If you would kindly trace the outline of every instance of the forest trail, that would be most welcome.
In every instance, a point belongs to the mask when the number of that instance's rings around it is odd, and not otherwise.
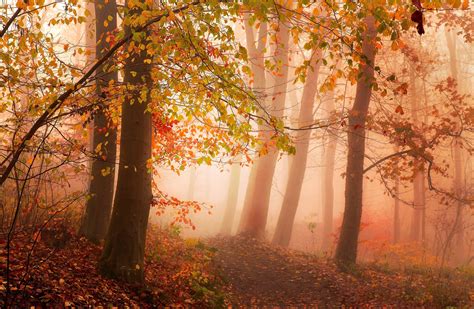
[[[398,307],[411,307],[426,306],[431,308],[444,307],[460,301],[457,297],[459,291],[453,291],[448,282],[440,278],[434,278],[436,274],[401,273],[386,269],[379,269],[374,265],[361,267],[348,273],[341,272],[334,264],[310,254],[274,247],[267,243],[241,237],[219,237],[209,240],[208,244],[217,249],[214,259],[214,264],[226,282],[228,291],[232,303],[238,305],[261,307],[282,307],[303,306],[323,308],[341,307],[342,305],[361,306],[377,306],[390,305]],[[472,281],[468,280],[463,284],[472,294],[474,286]]]

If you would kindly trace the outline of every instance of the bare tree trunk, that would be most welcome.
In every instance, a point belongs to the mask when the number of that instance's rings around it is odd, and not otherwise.
[[[255,45],[256,42],[252,26],[248,23],[249,15],[245,14],[245,27],[247,46],[251,63],[251,67],[254,79],[253,86],[253,90],[257,97],[262,106],[266,98],[265,97],[266,80],[265,75],[264,55],[267,39],[267,23],[263,21],[258,31],[257,45]],[[253,198],[256,187],[256,179],[258,163],[257,159],[253,164],[251,168],[244,201],[244,205],[239,226],[239,233],[243,231],[244,227],[250,219],[249,217],[251,209],[251,202]],[[259,132],[263,132],[264,128],[263,125],[258,125]]]
[[[306,130],[299,130],[296,135],[296,152],[295,157],[292,162],[286,187],[282,207],[279,216],[275,232],[272,243],[283,246],[288,246],[291,239],[292,229],[299,201],[305,173],[311,130]],[[313,120],[313,110],[315,97],[317,90],[317,86],[321,57],[321,53],[318,49],[312,56],[310,67],[308,66],[307,77],[303,92],[301,106],[299,114],[299,129],[303,128],[312,124]]]
[[[238,162],[234,162],[231,167],[230,182],[228,193],[227,203],[225,212],[224,217],[221,228],[221,234],[226,235],[231,235],[232,231],[235,214],[238,199],[238,195],[240,179],[240,175],[241,167]],[[240,162],[240,157],[236,160]]]
[[[272,182],[278,155],[278,149],[270,143],[273,133],[271,127],[265,125],[259,128],[261,131],[260,137],[268,144],[268,153],[258,158],[252,171],[247,190],[243,212],[239,227],[239,233],[253,237],[262,238],[264,237],[268,212]],[[272,74],[273,84],[273,92],[272,99],[267,101],[272,102],[269,112],[275,117],[280,118],[283,114],[287,87],[288,73],[288,61],[289,25],[280,23],[276,36],[275,61],[282,65],[277,77]],[[261,49],[260,59],[263,55],[264,48]],[[257,81],[257,75],[254,80]]]
[[[421,236],[422,216],[422,212],[425,206],[424,195],[423,188],[424,190],[424,181],[423,162],[415,158],[414,160],[413,175],[413,206],[411,228],[411,232],[410,237],[412,241],[420,241]],[[411,62],[410,69],[410,83],[411,91],[410,95],[411,109],[411,116],[413,124],[418,124],[418,111],[419,105],[417,104],[418,98],[418,94],[416,85],[415,72],[413,66],[415,65]]]
[[[362,52],[367,63],[361,64],[360,70],[361,74],[358,80],[354,105],[349,114],[348,139],[348,157],[346,171],[345,196],[345,209],[341,228],[341,232],[337,246],[335,256],[336,261],[342,265],[355,263],[357,255],[358,241],[362,211],[363,171],[364,167],[365,147],[365,124],[369,106],[372,89],[372,85],[374,78],[374,69],[375,51],[374,40],[376,36],[375,24],[375,20],[373,16],[368,16],[364,19],[368,29],[363,34]]]
[[[109,82],[118,80],[118,72],[115,70],[104,74],[104,68],[109,67],[109,72],[111,62],[107,62],[98,69],[99,74],[96,83],[96,92],[99,102],[99,106],[94,117],[93,132],[92,151],[96,151],[94,159],[91,168],[91,177],[89,189],[89,193],[90,197],[86,204],[86,209],[81,223],[80,234],[84,235],[89,240],[96,243],[104,239],[109,223],[113,200],[115,175],[115,166],[117,143],[117,131],[110,122],[106,114],[107,106],[106,99],[107,95],[103,92],[103,88],[108,86]],[[96,31],[96,58],[100,59],[107,50],[108,44],[105,39],[108,32],[114,31],[117,27],[117,6],[115,0],[103,1],[105,0],[95,1]],[[108,26],[103,22],[108,22]],[[111,16],[112,20],[107,19]]]
[[[110,226],[105,241],[104,249],[99,262],[99,269],[104,275],[129,282],[144,282],[144,261],[145,241],[150,205],[152,199],[151,182],[151,175],[148,171],[147,162],[151,157],[151,148],[152,130],[151,113],[146,111],[150,96],[148,91],[152,88],[150,73],[151,65],[144,62],[149,58],[144,50],[136,54],[132,54],[126,59],[124,77],[124,82],[129,89],[127,89],[127,96],[122,106],[122,115],[120,149],[120,162],[116,196]],[[135,7],[129,12],[127,17],[139,16],[142,9]],[[124,30],[129,33],[134,30],[126,25]],[[143,90],[148,90],[143,98]]]
[[[400,207],[399,192],[400,194],[399,187],[399,181],[398,177],[397,177],[395,185],[395,189],[394,208],[394,218],[393,225],[394,223],[393,230],[393,242],[396,244],[400,242]]]
[[[398,174],[399,170],[399,167],[397,162],[396,164],[396,175],[394,193],[394,207],[393,228],[393,243],[396,244],[400,242],[400,196],[399,198],[400,192],[400,182]],[[399,147],[395,145],[395,153],[399,152]]]
[[[463,193],[462,156],[462,151],[460,139],[459,137],[455,137],[452,151],[454,164],[454,176],[453,187],[455,195],[458,199],[462,198]],[[458,253],[456,258],[461,261],[464,250],[464,244],[463,203],[459,200],[456,203],[456,216],[453,225],[453,232],[457,235],[456,250]],[[450,69],[452,77],[459,83],[457,56],[457,42],[456,33],[452,31],[447,31],[445,32],[448,47],[450,62]]]
[[[326,252],[330,250],[332,244],[333,222],[334,194],[334,176],[335,160],[338,136],[336,130],[329,129],[328,132],[329,137],[324,152],[323,165],[324,163],[324,171],[322,183],[322,207],[323,219],[322,250]],[[326,110],[329,118],[335,109],[334,100],[334,93],[331,91],[325,99],[326,101]]]

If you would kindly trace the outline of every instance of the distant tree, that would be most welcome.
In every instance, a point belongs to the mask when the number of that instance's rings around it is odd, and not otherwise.
[[[413,167],[413,206],[410,236],[412,241],[420,241],[422,233],[421,229],[423,217],[422,219],[423,210],[426,206],[425,195],[425,188],[424,184],[425,180],[424,163],[423,161],[415,157]],[[409,75],[410,75],[409,83],[410,91],[411,115],[413,123],[417,123],[419,121],[418,114],[418,110],[420,107],[418,103],[420,95],[417,85],[417,81],[415,77],[414,64],[410,63]]]
[[[321,51],[318,49],[312,53],[309,66],[307,70],[305,83],[302,96],[298,120],[298,126],[299,130],[294,136],[296,147],[296,153],[294,158],[291,163],[282,205],[272,242],[277,245],[288,246],[291,239],[293,225],[300,198],[306,167],[311,130],[307,129],[314,123],[313,114],[314,103],[318,87],[318,81],[319,71],[321,64]]]
[[[322,225],[323,223],[322,247],[323,251],[328,251],[332,243],[333,225],[334,197],[334,174],[337,144],[338,140],[338,131],[330,127],[327,132],[328,136],[325,144],[323,156],[323,166],[324,172],[322,182]],[[335,110],[334,97],[334,92],[330,91],[324,98],[325,102],[326,115],[330,121],[332,114]]]
[[[263,151],[262,156],[258,157],[255,167],[255,172],[251,176],[247,193],[249,196],[245,198],[245,202],[239,229],[239,233],[258,238],[263,238],[265,234],[272,185],[274,173],[279,151],[277,146],[273,138],[274,133],[271,126],[265,125],[260,136],[266,145]],[[265,102],[272,102],[264,108],[275,118],[281,119],[284,111],[288,77],[288,68],[289,30],[289,25],[285,22],[280,20],[276,22],[277,27],[274,50],[275,63],[279,66],[271,75],[272,94]]]
[[[241,167],[238,161],[240,161],[240,156],[236,158],[236,162],[231,163],[230,177],[230,181],[227,196],[227,201],[223,220],[220,232],[224,235],[231,235],[237,206],[239,188]]]

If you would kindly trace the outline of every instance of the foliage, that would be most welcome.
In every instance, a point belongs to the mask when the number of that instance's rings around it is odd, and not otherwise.
[[[8,300],[10,306],[24,306],[28,305],[43,306],[129,306],[152,307],[157,305],[190,306],[217,308],[224,306],[224,295],[220,289],[221,283],[209,263],[214,253],[213,249],[196,240],[183,240],[175,231],[153,227],[149,230],[146,256],[147,280],[147,287],[137,287],[101,277],[97,272],[95,264],[102,248],[74,235],[67,240],[64,247],[58,248],[50,245],[49,239],[44,238],[44,233],[38,233],[34,243],[27,233],[19,233],[12,244],[11,259],[15,266],[12,271],[11,293]],[[4,307],[6,287],[2,277],[0,304]],[[58,223],[47,229],[71,233],[62,227],[62,223]],[[5,271],[5,251],[1,253],[1,269]]]

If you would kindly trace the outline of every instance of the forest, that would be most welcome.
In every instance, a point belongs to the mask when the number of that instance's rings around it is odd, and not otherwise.
[[[113,307],[157,308],[474,308],[474,2],[463,0],[1,0],[0,9],[0,308]]]

